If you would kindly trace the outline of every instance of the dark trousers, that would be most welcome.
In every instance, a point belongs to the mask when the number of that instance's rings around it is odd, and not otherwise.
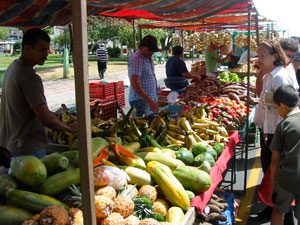
[[[261,153],[261,163],[263,172],[265,173],[269,166],[270,166],[272,157],[272,153],[270,147],[274,134],[267,134],[267,140],[265,143],[264,136],[262,129],[259,129],[260,133],[260,137]],[[292,222],[294,217],[293,214],[292,205],[289,212],[285,214],[284,219],[284,225],[290,225],[295,224]]]
[[[10,163],[12,155],[11,154],[7,149],[0,147],[0,166],[5,166],[3,167],[8,168],[10,167]]]
[[[104,74],[107,68],[106,64],[107,64],[106,62],[102,62],[98,60],[97,63],[99,76],[101,80],[102,79],[104,78]]]
[[[262,129],[259,129],[260,133],[260,137],[261,153],[261,163],[263,172],[265,173],[269,166],[271,162],[272,154],[271,150],[269,149],[273,136],[273,134],[268,134],[267,137],[267,142],[265,142],[264,137],[264,135]]]

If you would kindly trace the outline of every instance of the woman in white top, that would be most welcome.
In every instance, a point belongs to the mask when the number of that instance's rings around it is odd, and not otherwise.
[[[261,162],[263,171],[265,172],[269,166],[271,161],[272,154],[269,148],[271,142],[277,125],[282,119],[277,112],[276,107],[273,103],[273,93],[281,86],[286,84],[294,86],[294,88],[298,90],[299,88],[294,71],[289,69],[288,66],[290,63],[289,59],[281,47],[279,42],[273,41],[265,42],[260,44],[257,51],[258,61],[259,68],[264,71],[262,90],[260,96],[260,100],[256,114],[254,120],[258,127],[262,128],[263,132],[263,138],[261,148]],[[292,214],[288,214],[287,217],[288,217]]]

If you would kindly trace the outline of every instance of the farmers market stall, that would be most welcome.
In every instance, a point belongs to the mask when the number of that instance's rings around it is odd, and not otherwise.
[[[0,25],[21,26],[37,26],[59,24],[64,24],[70,21],[70,12],[73,11],[73,18],[74,36],[77,36],[74,40],[74,55],[75,75],[77,112],[79,129],[78,134],[79,141],[77,146],[79,150],[75,156],[80,162],[76,162],[80,164],[80,173],[81,177],[80,181],[82,190],[82,201],[83,215],[85,223],[92,225],[96,224],[95,216],[97,212],[97,219],[109,216],[107,214],[103,216],[101,209],[99,214],[99,198],[95,198],[94,185],[93,163],[95,163],[94,158],[100,154],[100,159],[96,163],[104,164],[103,157],[99,151],[105,153],[103,146],[104,140],[98,138],[91,142],[90,111],[88,86],[87,63],[87,46],[83,43],[87,43],[86,22],[86,16],[87,8],[86,1],[72,1],[72,11],[70,2],[60,1],[59,5],[57,1],[52,1],[48,2],[48,8],[46,7],[42,13],[36,14],[35,10],[39,10],[39,7],[44,7],[39,0],[34,2],[35,7],[27,7],[29,2],[23,2],[19,4],[15,4],[5,1],[0,4],[0,8],[4,15]],[[163,163],[156,162],[152,159],[155,163],[150,163],[147,170],[155,180],[159,185],[169,201],[175,206],[181,208],[175,208],[174,212],[170,212],[170,221],[179,222],[178,217],[174,219],[173,215],[181,215],[182,209],[189,210],[189,198],[181,183],[176,181],[169,169],[165,166],[161,165]],[[34,193],[23,192],[22,190],[12,190],[7,195],[11,203],[38,213],[43,210],[42,218],[48,219],[47,214],[52,208],[45,209],[45,206],[52,205],[59,205],[67,208],[64,203],[56,202],[56,199],[45,199],[42,206],[42,200],[38,200],[39,195],[34,195]],[[55,186],[54,178],[60,177],[60,182],[66,182],[67,178],[72,178],[68,182],[74,184],[79,183],[79,168],[69,171],[67,170],[56,176],[44,177],[38,179],[46,179],[47,183],[43,180],[39,180],[35,182],[41,183],[40,192],[49,195],[55,195],[67,188],[69,183],[60,184]],[[209,124],[209,128],[205,129],[205,136],[202,138],[208,138],[207,142],[213,137],[222,140],[226,140],[226,134],[223,128],[206,117],[202,108],[201,111],[201,118],[205,124]],[[32,183],[28,182],[30,175],[24,176],[21,166],[24,159],[20,158],[13,163],[16,167],[13,173],[16,178],[24,184],[29,185],[35,185],[38,183]],[[195,144],[193,141],[198,137],[196,133],[192,131],[188,125],[186,116],[182,116],[179,120],[183,130],[188,134],[188,146],[192,148]],[[214,13],[221,11],[237,2],[238,1],[226,1],[226,3],[222,1],[209,1],[216,7],[210,13]],[[189,20],[198,19],[209,15],[206,10],[199,2],[198,9],[193,11]],[[109,222],[118,221],[129,215],[128,212],[129,208],[132,208],[132,204],[130,201],[130,207],[123,207],[119,209],[119,213],[124,213],[121,217],[116,214],[112,215]],[[122,152],[121,160],[134,157],[115,143],[113,145],[116,155]],[[92,13],[99,10],[96,6],[115,6],[113,3],[93,2],[88,8],[88,12]],[[170,188],[171,183],[166,184],[165,178],[154,168],[158,168],[172,178],[172,182],[178,183]],[[56,208],[55,212],[60,214],[60,218],[68,220],[68,213],[60,208]],[[54,8],[57,11],[50,20],[45,21],[43,15],[49,15],[49,10]],[[13,17],[7,12],[21,12],[15,9],[22,9],[27,12],[22,11],[23,15],[26,15],[26,19],[20,14]],[[155,148],[156,143],[151,136],[147,135],[145,140]],[[38,207],[33,209],[29,199],[32,195],[36,199]],[[168,140],[173,142],[179,146],[183,145],[182,141],[172,138],[169,133]],[[23,210],[22,215],[27,219],[31,218],[31,214]],[[180,196],[171,196],[168,192],[173,189],[175,193],[180,193]],[[127,8],[129,3],[125,2],[117,6],[120,8]],[[135,122],[129,125],[137,134],[139,129],[136,129]],[[170,160],[168,163],[171,167],[180,162]],[[106,206],[111,209],[113,204],[108,200]],[[186,11],[182,10],[183,17],[182,20],[186,20]],[[118,204],[125,203],[124,198],[120,198]],[[10,208],[6,208],[5,214],[9,215]],[[220,155],[226,158],[226,150]],[[152,155],[147,153],[140,155],[146,157]],[[183,165],[181,169],[192,169]],[[94,143],[100,140],[96,148]],[[28,17],[28,13],[32,13],[32,17]],[[176,20],[180,19],[177,12]],[[222,167],[226,164],[221,164],[217,167]],[[218,130],[211,130],[212,127],[216,128]],[[31,159],[26,161],[30,164]],[[56,187],[50,189],[51,185]],[[220,2],[222,2],[223,6],[220,6]],[[168,14],[167,18],[172,18]],[[202,139],[199,137],[198,142]],[[135,121],[131,119],[129,122]],[[97,171],[101,174],[101,170]],[[225,204],[221,204],[223,208]],[[203,128],[200,125],[200,130]],[[214,159],[210,158],[211,162]],[[115,212],[118,211],[116,207]],[[39,220],[41,218],[34,218]],[[175,4],[181,4],[180,2]],[[179,178],[181,173],[179,172]],[[220,199],[218,201],[224,201]],[[140,202],[143,204],[146,202]],[[61,19],[63,16],[64,20]],[[39,164],[38,160],[36,163]],[[97,207],[95,208],[95,203]]]

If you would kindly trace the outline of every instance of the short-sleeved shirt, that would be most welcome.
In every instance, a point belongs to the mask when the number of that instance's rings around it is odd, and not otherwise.
[[[37,75],[32,67],[26,64],[19,59],[17,59],[7,69],[3,83],[1,101],[0,124],[0,146],[5,148],[10,151],[13,155],[30,154],[36,151],[43,149],[47,146],[47,137],[44,126],[41,123],[37,118],[33,110],[36,107],[46,103],[43,86],[41,78]]]
[[[273,151],[277,151],[281,154],[276,181],[279,186],[292,193],[296,194],[300,194],[300,138],[300,111],[289,115],[279,124],[273,137],[272,142],[270,148]]]
[[[96,54],[97,56],[99,61],[102,62],[106,62],[107,60],[107,49],[104,47],[100,47],[96,50]]]
[[[153,101],[157,101],[157,82],[154,69],[154,65],[152,59],[149,59],[144,56],[140,50],[137,50],[131,57],[129,60],[128,65],[128,74],[129,78],[134,75],[138,75],[140,78],[140,83],[143,89],[146,93]],[[132,102],[136,100],[143,100],[134,90],[131,85],[130,87],[129,94],[129,102]]]
[[[219,54],[215,51],[211,51],[207,50],[205,53],[205,55],[206,69],[207,73],[211,73],[216,72],[219,65],[218,61],[217,60],[218,56],[219,58]]]
[[[186,65],[184,61],[178,57],[174,56],[173,56],[169,58],[166,64],[166,73],[167,77],[183,77],[182,73],[188,72]]]
[[[291,68],[289,67],[293,65],[289,65],[288,67],[279,66],[274,69],[271,73],[266,74],[263,78],[263,86],[262,91],[260,97],[260,101],[264,102],[263,101],[265,93],[269,91],[274,92],[278,89],[277,88],[283,85],[292,85],[296,90],[300,89],[296,78],[295,71]],[[264,106],[264,115],[263,132],[266,134],[274,134],[276,129],[277,124],[283,119],[278,115],[277,110],[275,106],[265,105]]]

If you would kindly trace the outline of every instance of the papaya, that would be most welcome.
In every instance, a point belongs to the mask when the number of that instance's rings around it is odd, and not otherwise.
[[[47,170],[47,174],[50,175],[54,174],[61,171],[66,170],[69,164],[69,162],[68,158],[56,152],[45,156],[42,160],[45,165]]]
[[[181,148],[179,149],[175,152],[176,156],[176,158],[180,160],[187,165],[191,165],[192,164],[194,160],[194,156],[193,156],[192,152],[185,148]]]
[[[47,177],[47,172],[46,168],[44,164],[41,160],[34,156],[28,155],[24,156],[19,156],[13,159],[10,166],[11,167],[12,175],[15,177],[24,184],[30,186],[35,186],[43,182]]]
[[[95,160],[100,153],[103,148],[109,145],[108,141],[106,139],[99,137],[94,137],[96,138],[92,138],[91,141],[92,142],[91,145],[93,160]],[[77,139],[75,139],[73,143],[70,147],[70,150],[79,150],[79,140]]]
[[[0,224],[11,225],[19,225],[23,223],[26,220],[30,219],[33,215],[32,213],[24,209],[9,205],[2,205],[4,206],[0,206]]]
[[[195,144],[192,148],[192,152],[194,155],[195,156],[196,156],[205,152],[206,152],[207,149],[209,145],[205,142],[199,142]]]
[[[222,153],[225,147],[224,143],[216,143],[213,147],[216,152],[217,152],[218,156]]]
[[[180,182],[186,190],[189,190],[197,194],[201,193],[205,191],[210,187],[211,183],[211,179],[208,173],[205,172],[194,167],[186,166],[178,166],[173,172],[174,175]]]
[[[211,154],[213,157],[216,162],[218,156],[217,152],[212,148],[214,147],[209,146],[206,151],[206,152]]]

